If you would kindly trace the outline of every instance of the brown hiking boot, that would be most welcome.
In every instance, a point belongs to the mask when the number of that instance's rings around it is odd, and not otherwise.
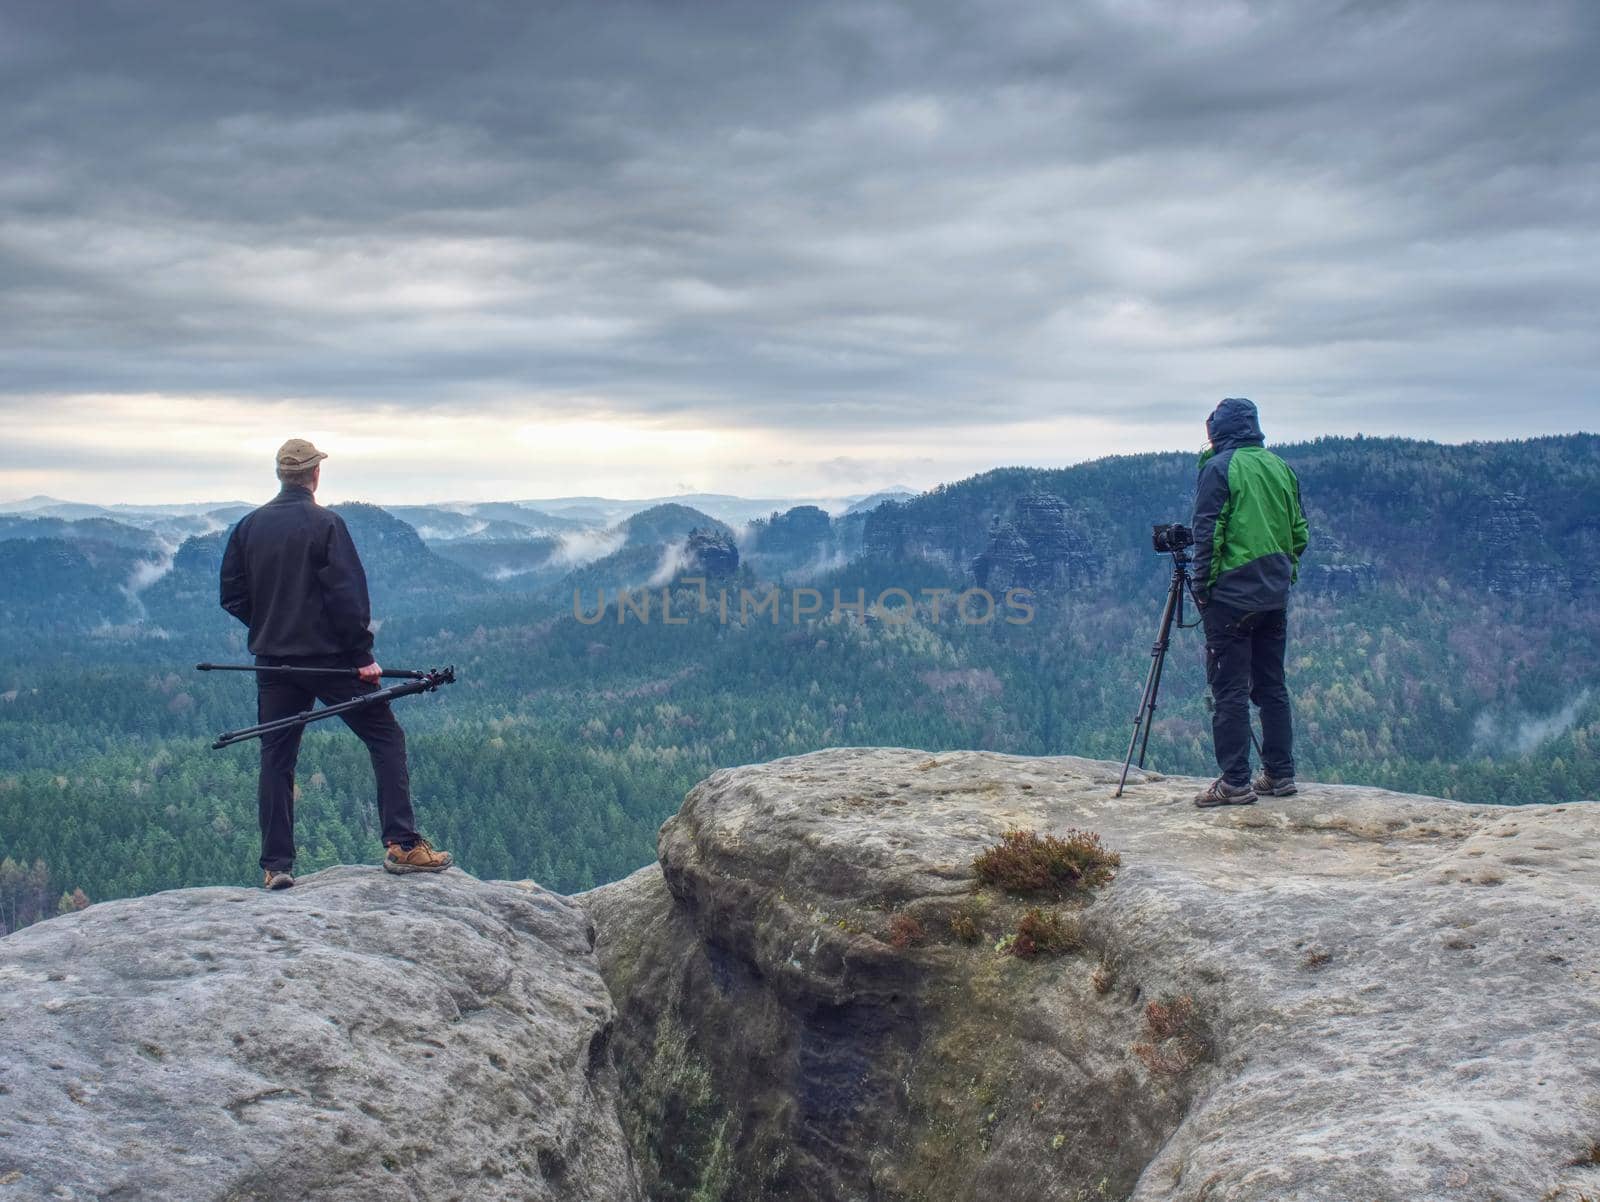
[[[284,871],[269,870],[264,870],[263,888],[272,891],[283,890],[291,887],[295,884],[295,880],[291,873]]]
[[[419,838],[407,848],[401,844],[388,844],[383,866],[386,871],[397,874],[424,872],[441,872],[450,866],[454,860],[448,852],[435,851],[425,839]]]
[[[1231,805],[1247,805],[1256,803],[1257,795],[1249,784],[1238,786],[1228,784],[1224,778],[1218,778],[1210,786],[1195,797],[1194,804],[1200,808],[1208,808]]]
[[[1252,780],[1252,786],[1256,793],[1260,795],[1281,797],[1294,795],[1297,791],[1297,785],[1294,776],[1274,777],[1263,770]]]

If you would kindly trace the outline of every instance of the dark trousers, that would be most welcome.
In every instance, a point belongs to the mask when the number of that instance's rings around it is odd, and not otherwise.
[[[1214,701],[1213,732],[1215,754],[1221,774],[1229,784],[1242,785],[1250,781],[1251,731],[1249,705],[1252,701],[1260,709],[1262,728],[1262,766],[1269,775],[1280,778],[1294,776],[1292,721],[1289,697],[1285,681],[1286,609],[1250,613],[1213,601],[1202,612],[1206,641],[1207,677]]]
[[[386,701],[342,713],[341,719],[366,744],[376,777],[383,842],[413,842],[417,837],[411,803],[404,733]],[[304,726],[298,726],[261,737],[258,806],[262,841],[261,868],[277,871],[291,870],[295,855],[294,822],[294,776]],[[376,691],[379,686],[354,678],[303,676],[290,673],[258,674],[258,721],[266,722],[306,711],[318,700],[328,706]],[[315,660],[315,666],[343,666],[339,660]],[[258,663],[282,662],[259,658]]]

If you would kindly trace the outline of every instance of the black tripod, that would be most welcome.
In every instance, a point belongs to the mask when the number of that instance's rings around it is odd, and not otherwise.
[[[347,701],[234,731],[224,732],[212,743],[212,749],[219,749],[273,732],[322,720],[359,708],[405,696],[428,692],[455,681],[454,668],[450,667],[422,672],[398,670],[381,672],[382,677],[401,677],[406,683],[389,686]],[[353,668],[309,668],[286,666],[219,665],[204,663],[196,666],[199,671],[219,671],[278,672],[312,675],[358,676],[359,671]]]
[[[1191,559],[1186,548],[1170,552],[1173,562],[1173,572],[1152,652],[1152,659],[1118,786],[1113,796],[1120,797],[1137,747],[1139,766],[1143,769],[1166,656],[1174,624],[1181,629],[1191,628],[1199,622],[1187,624],[1183,621],[1184,597],[1191,587],[1190,567]]]

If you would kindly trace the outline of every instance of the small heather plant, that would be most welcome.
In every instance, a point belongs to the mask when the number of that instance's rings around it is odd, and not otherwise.
[[[1151,1072],[1167,1075],[1177,1075],[1188,1071],[1207,1056],[1207,1045],[1196,1019],[1192,997],[1186,994],[1164,1001],[1152,1001],[1145,1008],[1145,1024],[1149,1040],[1132,1045],[1131,1050]]]
[[[921,923],[913,916],[903,913],[895,913],[888,922],[889,943],[897,949],[904,950],[921,943],[925,937],[925,932]]]
[[[949,917],[949,928],[953,936],[961,943],[971,945],[980,941],[982,933],[979,917],[972,908],[962,908]]]
[[[1014,939],[1009,949],[1011,954],[1021,958],[1032,958],[1040,954],[1055,954],[1080,948],[1084,945],[1081,932],[1076,923],[1068,922],[1058,912],[1031,909],[1019,920]]]
[[[1014,830],[1004,833],[1000,842],[981,853],[974,861],[974,869],[981,882],[1017,894],[1063,896],[1073,891],[1095,888],[1109,883],[1121,861],[1120,855],[1107,849],[1096,833],[1069,829],[1065,836],[1041,835],[1032,831]]]

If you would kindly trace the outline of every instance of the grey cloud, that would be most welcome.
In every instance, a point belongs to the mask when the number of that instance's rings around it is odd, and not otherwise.
[[[1597,379],[1592,314],[1600,309],[1596,87],[1600,10],[1582,0],[1379,2],[1047,3],[679,3],[247,4],[234,0],[138,5],[30,1],[0,11],[0,399],[6,408],[81,391],[141,391],[468,407],[526,396],[594,396],[623,411],[788,427],[877,427],[1078,414],[1139,421],[1231,390],[1317,401],[1316,416],[1353,418],[1374,401],[1451,401],[1420,434],[1481,433],[1510,392],[1536,397],[1518,415],[1556,429],[1577,421]]]

